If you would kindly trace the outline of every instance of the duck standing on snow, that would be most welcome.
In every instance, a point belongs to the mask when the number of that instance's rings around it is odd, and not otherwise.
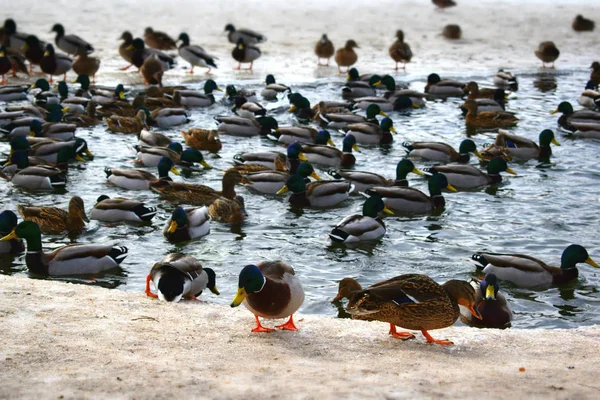
[[[190,63],[192,67],[189,73],[193,75],[195,66],[206,68],[208,68],[206,74],[210,74],[211,68],[218,68],[214,61],[216,57],[212,56],[201,47],[196,45],[190,45],[190,40],[187,33],[181,33],[178,40],[182,42],[178,50],[178,54],[185,60]]]

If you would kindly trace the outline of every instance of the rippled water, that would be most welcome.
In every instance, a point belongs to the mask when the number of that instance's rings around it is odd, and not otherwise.
[[[45,33],[56,21],[93,43],[103,61],[98,82],[105,84],[123,83],[139,89],[140,78],[135,72],[117,72],[124,63],[117,54],[117,39],[125,28],[139,35],[148,24],[174,35],[187,30],[194,43],[201,44],[221,58],[213,77],[222,88],[229,83],[257,89],[269,71],[313,102],[323,99],[338,99],[343,80],[334,67],[318,69],[311,49],[321,33],[327,32],[336,45],[351,37],[360,44],[358,69],[363,72],[393,73],[387,49],[397,28],[403,28],[416,56],[413,63],[395,77],[420,91],[429,72],[490,84],[498,66],[508,67],[519,74],[520,91],[511,94],[507,109],[517,112],[521,122],[512,132],[535,139],[543,128],[556,128],[557,117],[549,114],[561,100],[575,102],[589,75],[587,67],[599,53],[597,34],[577,35],[569,29],[572,18],[581,11],[600,22],[600,7],[579,0],[556,6],[540,2],[461,1],[459,7],[439,13],[427,2],[337,2],[326,0],[283,5],[274,1],[182,2],[147,1],[143,10],[137,2],[112,2],[88,2],[75,11],[71,2],[57,1],[43,10],[32,1],[6,4],[5,15],[16,19],[20,30],[36,33],[48,41],[53,35]],[[583,244],[595,260],[600,259],[600,239],[597,235],[600,169],[596,160],[600,142],[591,140],[572,140],[558,133],[562,146],[553,148],[554,156],[548,165],[532,161],[511,166],[519,176],[508,176],[500,187],[446,194],[447,210],[439,216],[386,217],[388,231],[381,243],[352,249],[331,246],[326,235],[344,216],[361,210],[362,199],[354,197],[336,209],[291,211],[286,198],[255,195],[240,187],[237,192],[245,197],[249,220],[239,228],[213,222],[211,235],[183,246],[170,245],[160,232],[173,207],[150,192],[130,192],[105,185],[103,167],[132,167],[134,136],[110,135],[103,126],[78,130],[96,156],[93,162],[71,167],[67,194],[28,193],[1,182],[2,209],[13,209],[20,203],[66,206],[71,195],[81,195],[89,210],[99,195],[134,197],[157,206],[160,212],[151,225],[103,225],[93,222],[77,242],[118,243],[130,248],[121,273],[98,276],[95,281],[75,280],[142,293],[145,277],[151,265],[172,251],[184,251],[216,270],[221,297],[206,295],[204,299],[225,304],[233,298],[241,266],[267,259],[284,259],[295,267],[307,293],[302,312],[333,315],[337,312],[330,303],[341,277],[353,276],[366,285],[403,273],[425,273],[440,281],[477,275],[469,255],[480,250],[531,254],[556,265],[564,248],[571,243]],[[581,265],[579,281],[565,287],[534,291],[503,285],[515,314],[514,327],[571,327],[599,322],[598,270]],[[467,135],[457,99],[446,102],[430,102],[425,109],[392,115],[398,133],[391,148],[365,147],[357,156],[356,170],[378,171],[392,178],[397,161],[405,154],[401,141],[440,140],[456,146]],[[228,22],[262,31],[269,39],[253,73],[232,71],[231,47],[221,29]],[[223,171],[230,166],[233,155],[243,150],[278,149],[277,145],[264,138],[223,137],[220,158],[206,157],[215,168],[183,179],[219,187]],[[554,40],[562,51],[556,71],[541,72],[532,51],[540,40]],[[176,70],[167,72],[165,84],[182,83],[192,88],[202,87],[204,75],[187,76],[183,60]],[[212,116],[230,112],[226,106],[216,105],[209,109],[193,111],[190,126],[213,128]],[[437,36],[444,24],[460,22],[465,38],[452,44]],[[28,274],[22,257],[0,261],[4,274]],[[44,237],[45,249],[55,248],[69,242],[67,237]],[[472,136],[478,147],[493,140],[495,133],[482,133]],[[411,186],[426,190],[425,180],[410,176]],[[277,114],[280,125],[295,123],[289,115]],[[180,129],[168,129],[164,132],[178,141]],[[7,151],[8,143],[0,143],[0,151]],[[339,148],[342,134],[333,137]]]

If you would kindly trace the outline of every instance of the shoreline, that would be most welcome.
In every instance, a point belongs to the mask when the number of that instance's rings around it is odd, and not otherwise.
[[[388,336],[388,324],[300,314],[294,315],[299,332],[250,333],[254,323],[252,314],[242,306],[236,309],[203,301],[188,301],[174,304],[157,301],[139,293],[52,281],[45,281],[13,276],[0,276],[0,294],[3,300],[0,307],[0,359],[4,363],[0,375],[4,380],[1,398],[74,398],[162,398],[180,396],[196,398],[235,398],[255,396],[305,398],[385,398],[394,399],[422,397],[500,398],[510,396],[533,398],[597,398],[600,388],[592,366],[600,362],[600,325],[571,329],[496,330],[455,327],[432,331],[433,337],[454,340],[455,346],[428,345],[418,332],[416,340],[404,342]],[[271,327],[275,322],[267,320],[264,325]]]

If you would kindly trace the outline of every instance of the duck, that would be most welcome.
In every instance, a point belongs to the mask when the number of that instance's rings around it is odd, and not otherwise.
[[[216,153],[222,149],[222,143],[216,130],[209,130],[197,128],[192,128],[187,131],[181,131],[181,135],[184,139],[186,145],[194,149],[208,151],[212,153]]]
[[[234,101],[234,105],[231,110],[237,115],[241,117],[252,119],[258,117],[265,116],[267,112],[266,108],[257,102],[249,102],[245,97],[241,96],[237,96]]]
[[[304,178],[298,175],[291,175],[288,179],[283,187],[275,194],[281,195],[291,190],[292,194],[289,199],[289,203],[293,206],[300,207],[315,207],[319,208],[332,207],[337,205],[348,199],[350,192],[354,189],[351,183],[346,181],[337,181],[337,180],[313,182],[306,184]]]
[[[560,103],[558,107],[550,113],[553,114],[562,113],[561,117],[558,120],[558,125],[567,130],[572,132],[579,131],[600,131],[600,112],[586,110],[574,111],[572,105],[568,102],[565,101]]]
[[[77,125],[72,123],[67,123],[61,122],[65,113],[69,111],[69,107],[64,108],[61,106],[56,104],[52,104],[48,106],[49,113],[47,122],[41,125],[37,119],[33,119],[30,125],[30,133],[33,133],[38,136],[65,141],[73,140],[77,129]]]
[[[181,155],[183,152],[183,146],[178,142],[172,142],[165,147],[160,146],[152,147],[140,146],[134,147],[137,152],[137,156],[136,161],[141,164],[147,167],[152,167],[157,166],[161,158],[165,157],[170,159],[174,164],[178,164],[181,160]]]
[[[164,258],[159,262],[153,265],[146,279],[146,287],[145,292],[148,297],[152,297],[169,302],[178,302],[182,299],[195,299],[207,288],[216,295],[221,295],[216,287],[216,273],[210,268],[203,268],[200,262],[195,257],[178,253],[171,253]],[[154,284],[158,294],[151,293],[150,282]]]
[[[309,162],[321,165],[333,167],[352,168],[356,161],[356,157],[352,154],[352,150],[358,149],[355,138],[350,134],[346,135],[342,143],[343,148],[340,150],[327,144],[333,145],[329,132],[325,130],[319,130],[315,139],[316,144],[302,143],[303,154]]]
[[[141,38],[135,38],[127,49],[132,51],[132,55],[131,57],[133,65],[135,65],[140,70],[146,59],[154,55],[156,55],[160,62],[164,71],[168,71],[173,67],[175,63],[174,58],[161,51],[154,49],[146,48],[144,42]]]
[[[432,0],[432,3],[438,7],[438,9],[443,10],[443,9],[452,7],[457,5],[457,3],[453,0]]]
[[[153,122],[153,124],[161,128],[168,128],[179,125],[185,124],[190,122],[190,115],[185,109],[181,108],[164,108],[160,109],[157,109],[151,112],[151,119]]]
[[[314,144],[318,131],[312,127],[306,126],[290,126],[288,127],[279,127],[275,134],[271,135],[280,143],[288,145],[297,141],[303,143],[310,143]]]
[[[222,181],[222,190],[218,191],[211,187],[199,184],[192,184],[177,182],[173,182],[169,180],[158,180],[151,183],[150,188],[154,191],[169,199],[175,200],[179,200],[186,203],[194,205],[203,205],[210,206],[217,198],[222,197],[226,199],[233,200],[236,198],[235,185],[243,183],[250,183],[236,170],[229,169],[223,176]]]
[[[126,221],[135,222],[149,222],[153,219],[157,212],[156,207],[149,207],[144,203],[140,201],[121,197],[111,198],[106,195],[102,195],[97,198],[96,203],[90,212],[89,219],[113,223]]]
[[[356,63],[358,58],[357,54],[355,53],[354,48],[360,48],[355,41],[351,39],[346,42],[344,47],[337,50],[335,54],[335,60],[338,65],[338,73],[348,73],[349,67]],[[346,71],[342,71],[341,67],[346,67]]]
[[[108,270],[117,268],[128,255],[128,249],[124,246],[93,244],[73,244],[57,248],[51,253],[44,253],[42,249],[41,230],[35,222],[25,221],[19,223],[11,233],[1,238],[0,241],[4,241],[16,239],[25,239],[27,251],[25,259],[28,270],[34,273],[50,276],[81,275],[96,274]]]
[[[133,45],[134,36],[128,31],[124,31],[120,38],[123,42],[119,46],[119,55],[130,65],[120,68],[121,71],[125,71],[130,68],[133,64],[132,58],[134,50],[132,45]]]
[[[388,144],[394,140],[390,132],[396,133],[396,132],[393,126],[393,121],[388,117],[384,117],[381,121],[379,125],[369,123],[351,124],[348,125],[348,133],[355,137],[357,143],[370,145],[375,144]]]
[[[80,75],[86,75],[92,77],[92,82],[96,81],[95,80],[95,76],[100,66],[100,59],[96,57],[90,57],[86,52],[80,51],[77,55],[72,66],[74,72]]]
[[[162,88],[162,78],[165,70],[162,63],[159,58],[157,54],[154,53],[145,59],[140,69],[141,72],[144,79],[144,84],[149,85],[157,85]]]
[[[447,39],[453,40],[457,40],[461,39],[462,35],[462,30],[460,26],[456,24],[449,24],[444,27],[442,31],[442,35]]]
[[[393,186],[408,187],[407,177],[408,173],[414,173],[418,175],[423,175],[423,172],[418,169],[414,166],[413,162],[408,159],[402,159],[397,163],[396,170],[396,179],[388,179],[378,174],[372,172],[360,171],[346,170],[334,168],[328,170],[329,175],[338,180],[344,179],[352,183],[355,187],[353,193],[360,193],[374,187],[389,187]]]
[[[360,81],[348,81],[344,87],[342,87],[342,98],[347,99],[352,99],[371,96],[375,96],[376,92],[376,87],[382,84],[380,75],[373,74],[368,82]]]
[[[232,105],[235,100],[239,95],[247,99],[247,101],[253,102],[257,102],[256,91],[246,88],[242,88],[238,90],[234,85],[231,84],[226,86],[225,92],[225,96],[222,101],[228,105]]]
[[[562,252],[560,267],[551,266],[538,259],[531,256],[519,254],[507,254],[480,252],[473,255],[472,259],[478,264],[478,268],[483,268],[484,273],[494,273],[499,280],[511,282],[517,286],[526,288],[533,287],[548,287],[552,285],[559,285],[567,283],[577,279],[579,272],[576,266],[579,263],[586,263],[596,268],[600,267],[595,261],[591,259],[587,251],[583,246],[576,244],[571,244]]]
[[[490,88],[486,88],[480,89],[478,83],[474,81],[468,82],[463,91],[463,93],[468,94],[468,100],[473,100],[485,98],[488,99],[494,99],[496,94],[496,89]]]
[[[493,78],[493,82],[496,87],[503,89],[509,88],[515,92],[518,88],[518,81],[516,77],[509,71],[505,71],[504,69],[499,69],[497,73]]]
[[[368,241],[375,241],[380,239],[386,234],[386,228],[384,222],[379,216],[380,211],[393,216],[393,213],[384,203],[381,197],[377,195],[373,195],[364,202],[362,210],[362,214],[353,214],[344,218],[341,222],[337,224],[329,234],[331,241],[337,243],[348,243],[346,244]]]
[[[64,55],[56,54],[54,48],[52,44],[47,44],[43,57],[40,62],[41,71],[49,75],[49,83],[53,83],[53,75],[55,76],[64,75],[64,79],[66,82],[66,73],[71,69],[73,64],[73,60],[69,57]]]
[[[546,63],[553,63],[551,68],[555,68],[554,64],[555,60],[559,57],[560,53],[559,49],[556,46],[552,41],[544,41],[539,44],[538,49],[534,51],[535,55],[542,61],[542,68],[546,68]]]
[[[291,175],[289,172],[273,170],[265,170],[261,171],[246,173],[242,175],[251,186],[254,191],[265,194],[275,194],[282,189]],[[317,180],[321,179],[310,163],[304,162],[299,165],[295,173],[295,174],[307,179],[308,177],[312,177]]]
[[[94,50],[93,46],[78,36],[73,34],[69,35],[65,35],[65,31],[63,25],[56,23],[52,28],[51,32],[56,32],[55,43],[57,47],[65,53],[74,55],[80,53],[91,54]]]
[[[233,24],[226,24],[224,31],[228,32],[228,39],[230,43],[234,44],[238,44],[241,38],[245,44],[252,45],[265,42],[267,39],[265,36],[257,32],[244,28],[236,30]]]
[[[12,85],[8,86],[0,87],[0,102],[4,102],[19,101],[27,100],[27,93],[28,87],[24,85]]]
[[[235,225],[239,225],[243,223],[247,215],[245,208],[245,202],[242,196],[237,195],[233,200],[222,196],[216,197],[212,203],[208,206],[209,214],[214,222],[215,221]]]
[[[265,82],[266,86],[261,90],[260,94],[263,99],[269,101],[276,100],[279,94],[287,93],[291,93],[291,87],[276,82],[274,77],[271,73],[266,76]],[[247,96],[243,96],[247,98]]]
[[[157,132],[151,132],[142,128],[138,136],[138,146],[147,147],[168,147],[173,141],[167,136],[161,133]]]
[[[321,39],[316,43],[314,51],[318,58],[317,63],[318,66],[329,66],[329,59],[333,56],[335,51],[333,43],[329,39],[326,34],[322,34]],[[321,64],[322,59],[328,60],[325,64]]]
[[[291,106],[288,110],[289,112],[293,112],[297,120],[301,123],[307,123],[313,119],[315,115],[315,111],[311,107],[310,101],[305,97],[298,93],[293,93],[287,96]]]
[[[515,171],[508,167],[505,160],[499,156],[490,160],[486,168],[487,174],[472,165],[464,164],[453,164],[437,166],[426,169],[426,171],[435,174],[440,173],[444,174],[450,184],[454,187],[460,189],[472,189],[487,185],[498,184],[503,181],[500,172],[506,172],[513,175],[518,175]]]
[[[499,88],[495,90],[493,99],[481,98],[470,100],[475,102],[477,106],[477,114],[488,111],[499,112],[505,111],[505,106],[506,94],[504,90]],[[468,112],[468,110],[464,103],[460,106],[461,112],[465,117]]]
[[[29,34],[17,31],[17,27],[16,22],[11,18],[9,18],[4,21],[4,26],[0,29],[3,30],[6,36],[5,43],[7,47],[17,51],[20,51],[22,47],[25,43],[27,37],[30,36]]]
[[[272,163],[274,166],[271,168],[259,163],[235,164],[232,168],[237,170],[240,174],[245,175],[256,172],[267,171],[276,171],[287,172],[290,170],[287,166],[287,158],[285,154],[278,152],[278,153]]]
[[[18,223],[17,215],[13,211],[9,210],[5,210],[0,213],[0,237],[4,237],[10,234],[14,230]],[[25,248],[22,239],[9,239],[11,240],[0,241],[0,255],[15,254],[23,252]]]
[[[249,67],[244,69],[252,71],[253,66],[253,62],[261,56],[261,52],[259,48],[244,42],[244,39],[240,38],[237,42],[236,47],[232,51],[232,57],[238,62],[238,66],[234,69],[238,70],[242,69],[241,66],[242,63],[250,63]]]
[[[154,175],[144,170],[138,169],[118,169],[107,167],[105,167],[105,172],[109,183],[120,188],[131,190],[147,190],[151,188],[151,183],[161,180],[170,180],[169,172],[179,175],[180,173],[174,166],[171,159],[164,157],[163,156],[157,166],[159,176],[158,178]]]
[[[436,142],[405,142],[401,144],[405,147],[407,152],[407,156],[413,158],[420,158],[431,161],[435,161],[449,163],[449,162],[468,163],[470,159],[470,153],[475,154],[478,158],[482,158],[476,147],[476,144],[470,139],[464,139],[460,144],[458,151],[446,143]]]
[[[473,100],[467,100],[463,106],[467,109],[467,113],[465,117],[466,126],[470,128],[501,128],[514,126],[518,123],[519,119],[512,113],[504,111],[483,111],[478,113],[478,108],[477,103]]]
[[[392,104],[392,109],[396,110],[400,110],[404,108],[420,108],[425,106],[427,95],[424,93],[404,88],[398,87],[394,78],[389,75],[385,75],[381,78],[382,86],[385,86],[386,91],[383,96],[388,102]],[[395,100],[400,97],[408,97],[412,103],[412,105],[404,99],[402,103]]]
[[[93,159],[94,155],[89,149],[85,140],[77,137],[73,140],[65,141],[58,141],[45,139],[39,143],[33,144],[31,147],[31,155],[43,159],[52,164],[57,164],[60,150],[64,147],[69,147],[75,149],[74,153],[75,157],[85,154],[89,157]]]
[[[160,50],[169,50],[176,49],[177,47],[175,40],[165,33],[160,31],[154,31],[152,27],[147,27],[144,32],[144,38],[145,44],[152,48]]]
[[[65,188],[67,180],[64,171],[60,169],[46,165],[29,166],[29,162],[27,152],[21,151],[15,151],[11,156],[11,163],[17,166],[16,172],[10,179],[2,172],[0,172],[0,177],[12,182],[14,185],[31,190],[53,190]]]
[[[578,103],[582,106],[587,108],[593,110],[600,108],[600,92],[597,91],[597,85],[591,80],[587,82],[585,89],[581,94],[578,99]]]
[[[183,59],[189,63],[192,67],[189,73],[193,75],[194,67],[196,66],[204,68],[208,68],[206,74],[210,74],[212,68],[218,68],[215,62],[216,57],[213,56],[207,52],[201,47],[196,45],[190,45],[190,39],[186,32],[179,35],[178,41],[182,42],[178,49],[178,53]]]
[[[396,40],[390,47],[388,51],[389,55],[395,62],[395,70],[398,71],[398,63],[400,62],[404,63],[402,69],[405,70],[406,68],[406,63],[410,62],[412,58],[413,54],[409,45],[404,42],[404,32],[401,30],[396,30]]]
[[[468,281],[475,290],[476,302],[475,308],[479,313],[482,319],[474,319],[472,314],[462,306],[460,309],[462,322],[472,327],[487,328],[504,329],[510,327],[513,316],[505,296],[499,290],[499,284],[496,275],[488,272],[482,280],[472,279]]]
[[[144,129],[149,129],[147,118],[150,114],[148,110],[140,107],[136,112],[135,117],[123,117],[115,115],[104,119],[108,126],[108,130],[114,133],[122,133],[127,134],[134,133],[139,134]]]
[[[429,196],[417,189],[407,187],[391,186],[377,186],[369,188],[364,193],[369,196],[377,195],[383,198],[384,204],[392,210],[404,213],[425,213],[441,211],[445,208],[445,200],[440,190],[445,189],[455,192],[457,190],[449,183],[447,178],[443,173],[433,174],[428,183]]]
[[[501,157],[508,161],[526,161],[532,159],[537,159],[541,161],[548,160],[552,153],[550,143],[560,146],[560,143],[556,140],[553,130],[545,129],[539,135],[539,145],[532,141],[524,137],[512,134],[503,130],[499,130],[498,134],[493,144],[483,149],[481,153],[481,158],[485,160],[489,160],[497,157]]]
[[[184,209],[181,207],[177,207],[167,221],[162,233],[168,241],[172,243],[179,243],[188,241],[208,235],[210,232],[210,221],[211,219],[206,206],[198,208],[192,208]]]
[[[2,75],[2,79],[0,82],[1,85],[7,84],[7,82],[5,78],[5,74],[9,72],[12,68],[12,64],[10,60],[7,55],[7,52],[6,47],[2,46],[0,46],[0,75]]]
[[[436,340],[429,334],[428,330],[441,329],[453,325],[460,316],[459,306],[464,306],[477,318],[482,318],[475,308],[475,291],[468,282],[460,280],[450,280],[441,285],[426,275],[418,274],[404,274],[372,285],[364,289],[355,281],[349,284],[353,278],[346,278],[340,282],[338,297],[346,296],[350,298],[345,311],[351,314],[353,319],[382,321],[390,324],[389,334],[396,338],[403,340],[414,339],[414,335],[408,332],[397,332],[396,326],[412,330],[420,330],[427,342],[442,345],[452,345],[453,342],[446,340]]]
[[[581,15],[577,15],[572,24],[572,26],[573,30],[578,32],[589,31],[593,31],[595,27],[595,23],[591,20],[586,18]]]
[[[57,234],[68,233],[69,235],[82,233],[85,228],[85,223],[90,221],[86,215],[83,200],[78,196],[74,196],[69,200],[68,211],[55,207],[26,206],[21,204],[17,205],[17,210],[24,220],[35,222],[39,227],[42,234]]]
[[[271,328],[263,327],[258,317],[269,319],[289,318],[286,323],[276,326],[277,329],[296,331],[298,330],[293,321],[293,315],[303,303],[305,296],[301,283],[293,267],[281,260],[260,262],[255,265],[247,265],[243,267],[239,275],[237,293],[230,305],[232,308],[239,306],[242,302],[247,309],[255,315],[256,327],[251,331],[254,333],[275,331]]]
[[[89,94],[92,101],[103,106],[118,103],[122,105],[128,104],[125,94],[125,89],[122,84],[118,84],[113,90],[105,90],[97,88],[90,89],[89,85],[90,83],[89,76],[85,75],[78,75],[76,82],[81,84],[80,91],[77,95],[82,96],[87,96]]]
[[[428,74],[427,83],[423,91],[431,96],[438,98],[461,97],[464,95],[463,90],[465,86],[465,83],[449,80],[441,80],[440,75],[433,73],[429,75]]]
[[[173,93],[173,99],[176,104],[189,108],[196,107],[207,107],[212,105],[216,102],[212,91],[222,91],[222,89],[218,87],[214,80],[210,79],[204,83],[203,89],[205,93],[203,94],[195,90],[175,90]]]
[[[250,165],[259,165],[265,167],[265,169],[274,170],[289,171],[293,174],[299,166],[301,161],[308,161],[304,155],[302,146],[298,143],[293,143],[287,147],[286,154],[280,152],[274,151],[248,152],[235,154],[233,158],[236,168],[241,167],[246,168]],[[278,169],[278,163],[283,164]]]
[[[597,87],[600,83],[600,62],[596,61],[595,61],[591,64],[590,69],[591,67],[592,71],[590,74],[590,81],[592,81]]]
[[[366,117],[351,112],[337,113],[332,113],[319,111],[318,117],[320,121],[319,122],[327,128],[341,130],[347,130],[349,124],[367,123],[369,122],[379,124],[376,117],[380,115],[385,117],[389,116],[376,104],[370,104],[366,110]]]
[[[278,123],[274,118],[269,116],[265,117],[260,117],[255,119],[251,119],[235,116],[219,116],[214,118],[219,124],[217,130],[218,134],[226,134],[238,136],[253,136],[261,134],[265,135],[269,134],[278,129]]]
[[[397,95],[389,99],[384,97],[371,96],[367,97],[356,98],[355,101],[354,108],[365,109],[374,104],[379,106],[381,110],[386,111],[398,111],[415,108],[420,108],[419,104],[413,103],[411,97],[404,95]],[[423,104],[422,100],[418,102]]]

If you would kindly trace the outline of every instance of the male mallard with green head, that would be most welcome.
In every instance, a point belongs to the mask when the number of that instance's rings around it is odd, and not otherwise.
[[[167,221],[163,230],[163,235],[172,243],[178,243],[185,242],[208,235],[210,232],[210,216],[206,207],[184,209],[178,206],[173,212],[171,216]]]
[[[506,162],[503,158],[497,157],[491,160],[486,167],[487,173],[486,173],[471,165],[465,164],[453,164],[437,166],[426,169],[426,171],[434,174],[441,173],[445,175],[450,185],[459,189],[471,189],[492,184],[499,184],[502,180],[501,172],[506,172],[513,175],[517,173],[508,167]]]

